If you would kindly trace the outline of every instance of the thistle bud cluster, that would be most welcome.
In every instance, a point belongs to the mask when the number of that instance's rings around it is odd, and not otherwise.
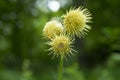
[[[92,18],[90,12],[89,13],[88,9],[81,7],[80,7],[76,9],[70,9],[66,14],[61,16],[62,17],[56,18],[54,18],[45,24],[45,27],[43,29],[43,36],[49,40],[49,42],[47,44],[51,46],[48,50],[52,51],[49,53],[55,55],[53,56],[58,56],[60,55],[61,57],[65,57],[66,55],[73,54],[72,52],[76,50],[74,50],[72,45],[74,41],[74,37],[76,36],[80,38],[84,37],[91,28],[88,24],[88,23],[92,22],[91,20]]]

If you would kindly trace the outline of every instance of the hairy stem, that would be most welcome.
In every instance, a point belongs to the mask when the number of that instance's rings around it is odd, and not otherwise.
[[[62,80],[62,76],[63,66],[63,57],[60,57],[60,60],[58,68],[58,80]]]

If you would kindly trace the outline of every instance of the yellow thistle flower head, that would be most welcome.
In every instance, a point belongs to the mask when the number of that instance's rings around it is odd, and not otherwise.
[[[54,35],[59,35],[63,32],[63,28],[62,24],[58,21],[54,19],[55,20],[52,20],[46,23],[46,24],[43,30],[43,36],[46,38],[50,39],[54,37],[56,36]]]
[[[84,7],[80,7],[76,9],[71,9],[66,13],[67,14],[63,16],[64,20],[63,18],[63,22],[65,29],[65,31],[68,35],[75,36],[75,35],[79,37],[83,37],[86,33],[87,32],[92,28],[86,24],[89,22],[91,22],[92,17],[91,16],[91,15],[88,10],[83,8]]]
[[[51,46],[52,47],[48,49],[51,51],[50,55],[52,53],[55,57],[56,55],[59,56],[60,54],[61,57],[65,57],[65,55],[68,55],[73,53],[71,52],[75,50],[72,49],[72,45],[71,45],[73,42],[73,40],[72,40],[68,37],[64,35],[59,35],[61,36],[57,36],[53,39],[50,40],[52,41],[47,44]]]

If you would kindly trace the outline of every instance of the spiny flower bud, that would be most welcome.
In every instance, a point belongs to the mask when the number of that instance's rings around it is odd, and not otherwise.
[[[71,45],[73,42],[73,40],[72,40],[68,37],[64,35],[59,35],[61,36],[57,36],[53,39],[51,39],[51,41],[47,44],[51,46],[52,47],[48,49],[52,52],[50,53],[53,53],[54,57],[56,54],[57,56],[60,55],[60,56],[65,57],[65,55],[68,55],[73,53],[71,52],[75,50],[72,49],[72,45]]]
[[[55,20],[50,20],[52,21],[47,22],[43,30],[43,36],[46,38],[50,39],[55,37],[55,35],[60,35],[63,31],[63,27],[61,23],[59,21]]]
[[[63,19],[64,17],[63,22],[63,23],[65,30],[66,33],[71,36],[75,36],[75,35],[79,37],[83,37],[86,33],[87,35],[86,31],[87,32],[92,28],[88,25],[87,24],[89,21],[90,23],[92,18],[91,15],[88,10],[83,8],[84,7],[80,7],[76,9],[71,9],[65,14],[67,15],[63,15]]]

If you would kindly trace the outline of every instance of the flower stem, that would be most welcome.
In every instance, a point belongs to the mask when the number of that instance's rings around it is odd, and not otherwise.
[[[58,69],[58,80],[62,80],[62,76],[63,66],[63,57],[61,55],[59,64]]]

